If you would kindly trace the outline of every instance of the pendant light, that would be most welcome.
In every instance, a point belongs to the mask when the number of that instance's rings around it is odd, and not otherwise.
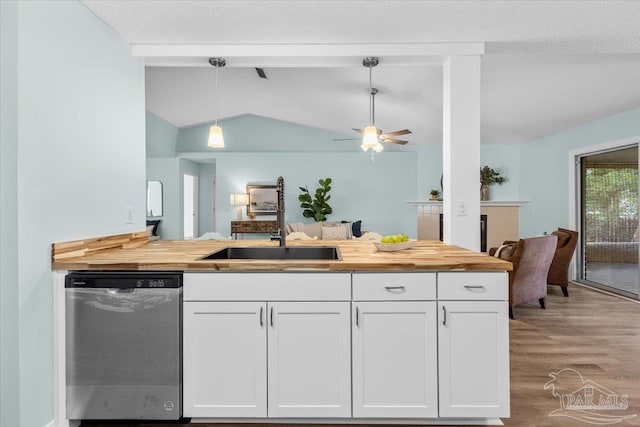
[[[209,58],[209,63],[216,68],[215,80],[216,102],[216,116],[215,125],[210,127],[209,135],[208,140],[208,146],[214,148],[224,148],[224,140],[222,130],[218,125],[218,118],[219,114],[218,107],[218,100],[219,96],[218,89],[218,69],[225,66],[226,62],[224,58]]]
[[[380,144],[378,136],[379,132],[375,125],[375,114],[374,97],[377,92],[377,89],[372,87],[372,68],[378,65],[379,61],[378,57],[364,57],[362,65],[369,68],[369,125],[364,128],[363,135],[363,141],[361,145],[362,150],[366,152],[369,149],[375,152],[381,152],[384,147]]]

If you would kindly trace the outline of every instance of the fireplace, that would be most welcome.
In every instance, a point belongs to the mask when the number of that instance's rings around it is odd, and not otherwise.
[[[483,213],[480,217],[480,252],[487,252],[487,215]],[[439,240],[442,241],[443,239],[443,215],[441,212],[439,215]]]

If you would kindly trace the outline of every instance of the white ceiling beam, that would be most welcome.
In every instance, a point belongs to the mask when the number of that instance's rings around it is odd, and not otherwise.
[[[147,66],[210,66],[206,59],[210,57],[225,57],[228,67],[281,67],[285,68],[362,66],[361,60],[365,56],[381,56],[381,65],[417,65],[442,64],[447,57],[456,56],[476,56],[484,54],[484,42],[469,42],[467,43],[408,43],[376,44],[285,44],[185,45],[135,44],[131,46],[132,56],[142,58]]]

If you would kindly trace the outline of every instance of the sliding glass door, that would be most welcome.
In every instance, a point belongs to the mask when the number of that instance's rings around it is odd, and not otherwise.
[[[638,281],[638,249],[639,245],[638,198],[638,146],[608,151],[585,155],[580,158],[580,168],[581,242],[578,259],[581,267],[578,271],[578,281],[638,299],[639,292]]]

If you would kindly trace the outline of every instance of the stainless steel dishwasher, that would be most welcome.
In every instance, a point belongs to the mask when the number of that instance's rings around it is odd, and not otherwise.
[[[66,401],[68,419],[97,420],[111,419],[124,420],[171,420],[180,418],[182,410],[181,340],[182,312],[182,273],[94,272],[75,272],[67,275],[65,283],[66,321]]]

